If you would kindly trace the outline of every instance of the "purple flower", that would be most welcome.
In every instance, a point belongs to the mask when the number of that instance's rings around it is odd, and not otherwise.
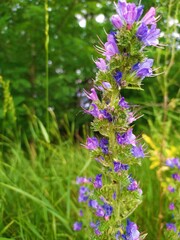
[[[128,112],[128,116],[127,120],[128,124],[130,124],[136,120],[135,116],[134,118],[134,113],[132,112]]]
[[[111,84],[108,82],[102,82],[102,84],[105,89],[109,89],[112,88]]]
[[[117,5],[116,10],[120,18],[123,23],[128,25],[128,29],[130,29],[133,23],[138,20],[141,16],[143,12],[143,6],[141,6],[135,7],[137,6],[133,3],[127,3],[126,0],[120,0]]]
[[[173,230],[175,233],[177,229],[176,228],[175,224],[171,223],[166,223],[166,226],[167,230]]]
[[[96,175],[96,177],[94,183],[94,188],[101,188],[102,186],[102,174],[100,174]]]
[[[82,177],[77,177],[76,182],[78,184],[90,183],[91,181],[91,179],[90,178]]]
[[[100,205],[97,207],[96,214],[96,216],[100,217],[104,217],[104,213],[105,215],[104,210]]]
[[[87,187],[81,186],[79,190],[79,196],[78,201],[81,202],[86,202],[88,200],[89,196],[88,197],[89,189]]]
[[[123,164],[119,162],[114,161],[113,163],[114,165],[114,171],[117,172],[121,171],[122,170],[128,170],[129,169],[129,165],[125,164]]]
[[[139,187],[137,181],[131,178],[130,179],[130,183],[128,187],[126,188],[130,191],[134,191],[138,189]]]
[[[121,237],[120,231],[117,231],[116,235],[115,233],[115,239],[118,240],[119,240],[120,235]]]
[[[96,104],[92,103],[90,109],[91,110],[85,110],[86,113],[90,114],[96,118],[101,119],[103,119],[103,115],[101,114],[99,109],[98,108]]]
[[[160,29],[158,29],[156,28],[156,24],[151,25],[151,26],[149,29],[143,22],[139,27],[137,31],[136,36],[143,42],[145,46],[151,46],[149,45],[157,46],[159,42],[158,38],[159,38],[160,33]]]
[[[112,196],[113,199],[116,200],[117,195],[115,191]]]
[[[96,221],[96,223],[92,222],[90,223],[90,227],[94,229],[94,233],[97,235],[101,235],[102,233],[99,231],[100,221]]]
[[[97,138],[95,137],[90,138],[92,137],[88,137],[86,143],[85,148],[86,148],[90,150],[94,150],[98,148],[99,147],[99,143]]]
[[[109,153],[108,146],[109,142],[107,138],[102,138],[100,141],[99,145],[102,150],[102,151],[104,154],[108,154]]]
[[[174,210],[175,206],[174,207],[174,203],[170,203],[169,205],[169,209],[172,210]]]
[[[121,97],[121,98],[118,104],[119,104],[120,107],[124,109],[128,109],[130,107],[128,103],[129,102],[126,102],[124,97]]]
[[[166,165],[172,168],[177,167],[179,170],[180,168],[180,163],[178,158],[171,158],[166,160]]]
[[[76,231],[80,231],[82,228],[82,222],[75,222],[73,226],[73,230]]]
[[[106,109],[102,110],[100,112],[103,116],[103,118],[109,120],[107,121],[112,122],[113,118],[112,120],[112,116],[109,112],[108,113]]]
[[[150,9],[141,20],[141,22],[145,23],[146,25],[150,24],[151,25],[156,23],[156,18],[155,17],[156,13],[156,9],[153,7],[150,8]]]
[[[105,212],[105,213],[104,217],[110,217],[113,211],[113,207],[110,205],[106,203],[102,206]],[[106,219],[107,219],[108,218],[106,218]]]
[[[97,201],[95,200],[90,199],[88,203],[89,207],[91,207],[95,209],[97,209],[98,205],[99,206]]]
[[[152,75],[152,68],[151,68],[153,64],[153,59],[147,59],[142,63],[138,63],[133,66],[133,70],[137,71],[136,72],[137,77],[138,77],[142,79],[145,79],[143,78],[148,77]]]
[[[168,191],[171,192],[175,192],[175,188],[169,185],[167,188]]]
[[[133,222],[131,222],[128,218],[127,222],[126,231],[126,235],[128,238],[126,239],[137,240],[138,240],[140,235],[140,231],[139,233],[137,225]]]
[[[98,101],[99,100],[96,92],[94,88],[92,88],[90,93],[88,93],[85,89],[84,91],[87,97],[88,98],[93,101]]]
[[[112,23],[116,29],[120,29],[123,25],[121,18],[120,19],[119,15],[115,14],[117,15],[113,15],[110,20],[111,20]]]
[[[117,136],[117,140],[118,144],[122,145],[126,145],[130,144],[134,146],[136,146],[136,141],[135,143],[136,137],[132,132],[132,128],[130,128],[126,133],[122,134],[122,135],[118,133]]]
[[[139,158],[144,158],[145,156],[142,146],[143,145],[138,145],[140,146],[133,146],[131,150],[132,153],[134,157]]]
[[[104,46],[105,48],[104,56],[105,55],[107,60],[109,61],[113,55],[114,56],[116,54],[120,53],[119,52],[118,45],[117,47],[116,41],[114,37],[114,34],[110,33],[108,36],[108,40],[105,44]]]
[[[122,77],[122,72],[118,71],[117,70],[114,76],[113,76],[118,86],[120,86],[121,81]]]
[[[98,69],[104,72],[108,69],[107,68],[106,61],[102,58],[98,58],[97,62],[96,60],[95,63]]]
[[[83,211],[81,209],[79,212],[79,216],[82,217],[83,215]]]
[[[175,180],[180,182],[180,175],[178,173],[174,173],[173,175],[172,173],[172,178],[175,179]]]

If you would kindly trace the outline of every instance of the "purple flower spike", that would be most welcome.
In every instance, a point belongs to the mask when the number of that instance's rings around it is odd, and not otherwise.
[[[118,86],[120,86],[121,81],[122,77],[122,72],[118,71],[117,71],[114,76],[113,76]]]
[[[146,59],[143,63],[139,63],[133,66],[133,70],[137,71],[136,72],[137,77],[142,78],[140,79],[145,79],[143,78],[148,77],[152,75],[152,68],[151,68],[153,64],[153,61],[155,60],[151,59]]]
[[[113,55],[114,56],[116,54],[120,53],[119,52],[118,45],[117,47],[116,41],[114,37],[114,34],[109,34],[108,36],[108,40],[105,44],[104,46],[105,48],[104,56],[105,55],[107,60],[109,61]]]
[[[94,182],[94,188],[102,188],[102,184],[103,186],[102,181],[102,174],[98,174],[98,176],[97,174]]]
[[[169,205],[169,209],[172,210],[176,209],[175,208],[174,203],[170,203]]]
[[[144,158],[145,156],[142,146],[143,145],[138,145],[140,146],[133,146],[131,151],[134,157],[139,158]]]
[[[145,23],[146,25],[150,24],[151,25],[156,23],[156,18],[155,17],[156,13],[156,9],[153,7],[150,8],[150,9],[141,20],[141,22]]]
[[[99,100],[96,92],[94,88],[92,88],[90,93],[88,93],[85,89],[84,91],[87,97],[88,98],[93,101],[98,101]]]
[[[119,15],[115,14],[117,15],[113,15],[110,20],[111,20],[112,23],[116,29],[120,29],[123,25],[121,18],[120,19]]]
[[[121,98],[118,104],[119,104],[120,107],[124,109],[128,109],[130,107],[128,103],[129,102],[126,102],[124,97],[121,97]]]
[[[97,62],[96,60],[95,63],[98,69],[102,71],[102,72],[106,72],[107,68],[106,61],[102,58],[98,58]]]
[[[92,137],[88,137],[86,143],[85,148],[89,149],[90,150],[95,150],[99,147],[99,143],[97,138],[95,137],[90,138]]]
[[[171,230],[175,232],[177,231],[175,224],[171,223],[166,223],[166,226],[167,230]]]
[[[100,141],[99,145],[102,150],[102,151],[104,154],[108,154],[109,152],[108,148],[109,142],[107,138],[102,138]]]
[[[82,228],[82,222],[75,222],[73,226],[73,230],[76,231],[80,231]]]
[[[139,239],[140,233],[138,230],[138,229],[137,225],[133,222],[131,222],[128,218],[127,222],[126,231],[126,236],[129,237],[125,239],[137,240]]]

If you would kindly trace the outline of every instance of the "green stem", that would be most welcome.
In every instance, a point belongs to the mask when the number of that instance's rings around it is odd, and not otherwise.
[[[48,0],[45,0],[45,6],[44,4],[45,10],[45,77],[45,99],[46,115],[46,126],[48,130],[49,128],[49,114],[48,110],[49,104],[49,69],[48,65],[49,55],[49,21],[48,4]]]

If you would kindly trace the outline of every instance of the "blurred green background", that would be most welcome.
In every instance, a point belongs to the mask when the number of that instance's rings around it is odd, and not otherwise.
[[[80,143],[84,142],[87,135],[91,134],[90,125],[91,117],[84,114],[80,106],[87,103],[87,99],[83,95],[83,89],[89,90],[92,86],[97,70],[93,61],[99,56],[94,47],[98,42],[98,36],[104,43],[106,39],[106,32],[113,30],[109,19],[115,12],[114,1],[67,0],[0,0],[0,73],[1,77],[0,82],[0,172],[0,190],[1,194],[0,207],[0,239],[87,239],[84,233],[77,235],[72,230],[72,225],[78,212],[77,191],[75,180],[77,175],[91,175],[95,174],[97,166],[91,162],[88,152],[80,147]],[[180,70],[180,13],[178,0],[144,0],[145,12],[152,6],[157,6],[157,14],[162,17],[157,26],[162,30],[160,42],[166,46],[162,48],[148,47],[147,56],[156,60],[153,68],[159,68],[156,72],[157,77],[145,79],[142,92],[129,90],[124,90],[123,95],[127,98],[129,103],[140,104],[140,113],[145,115],[136,122],[135,132],[150,135],[164,157],[166,157],[165,146],[168,150],[172,145],[177,149],[175,153],[179,154],[180,124],[179,78]],[[147,240],[165,239],[162,233],[158,233],[161,189],[161,185],[157,175],[158,167],[154,170],[149,170],[150,162],[146,157],[142,166],[135,171],[137,178],[141,181],[144,194],[144,202],[136,211],[133,216],[139,224],[142,231],[148,232]],[[164,197],[163,207],[166,209],[166,201]],[[160,213],[166,218],[166,210]],[[162,147],[162,138],[165,143]],[[164,159],[156,157],[160,161]]]

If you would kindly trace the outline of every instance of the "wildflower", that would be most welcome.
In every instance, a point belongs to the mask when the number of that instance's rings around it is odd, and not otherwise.
[[[114,55],[119,53],[119,50],[117,46],[116,41],[113,34],[110,33],[108,36],[108,40],[105,44],[104,46],[105,48],[104,56],[105,55],[107,60],[109,61],[110,60],[113,55],[114,57]]]
[[[103,207],[99,205],[98,206],[96,212],[96,216],[103,217],[104,217],[104,213],[105,215]]]
[[[142,22],[147,25],[150,24],[151,25],[156,23],[156,18],[155,17],[156,13],[156,9],[153,7],[150,8],[150,9],[141,20],[141,22]]]
[[[172,178],[175,179],[175,180],[180,182],[180,175],[178,173],[174,173],[173,175],[172,173]]]
[[[89,189],[87,187],[81,186],[79,190],[79,196],[78,201],[81,202],[86,202],[88,200],[89,196],[88,197]]]
[[[96,60],[95,63],[99,70],[103,71],[101,72],[106,72],[107,70],[107,66],[106,61],[102,58],[98,58],[97,62]]]
[[[122,72],[118,71],[117,71],[114,76],[113,76],[118,86],[120,86],[121,81],[122,77]]]
[[[136,36],[143,42],[145,46],[151,46],[149,45],[157,46],[159,42],[158,37],[159,39],[160,33],[160,29],[158,29],[156,28],[156,24],[151,25],[151,26],[149,29],[146,24],[142,23],[139,27],[137,31]]]
[[[73,230],[78,231],[80,231],[82,228],[82,222],[75,222],[73,226]]]
[[[140,79],[145,79],[143,78],[148,77],[152,75],[152,68],[151,68],[153,64],[153,61],[155,60],[151,59],[147,59],[142,63],[138,63],[133,66],[133,70],[137,71],[136,72],[137,77],[142,78]]]
[[[119,15],[115,14],[117,15],[113,15],[110,20],[111,20],[112,23],[116,29],[120,29],[123,25],[121,18],[120,19]]]
[[[127,164],[123,164],[119,162],[114,161],[113,163],[114,165],[114,171],[117,172],[121,171],[122,170],[128,170],[129,169],[129,165]]]
[[[175,206],[174,207],[174,203],[170,203],[169,205],[169,209],[172,210],[174,210]]]
[[[123,145],[125,145],[130,144],[134,146],[136,145],[135,141],[136,137],[132,132],[132,129],[129,129],[126,133],[122,134],[122,135],[118,133],[117,136],[117,140],[118,144]]]
[[[83,211],[81,209],[79,212],[79,216],[82,217],[83,215]]]
[[[109,216],[110,217],[113,211],[113,207],[110,205],[106,203],[102,206],[105,212],[104,216],[106,219],[107,221]]]
[[[102,186],[102,174],[98,174],[98,176],[97,174],[94,182],[94,187],[97,188],[101,188]]]
[[[101,119],[103,119],[103,115],[101,114],[99,109],[98,108],[96,104],[92,103],[90,109],[91,110],[85,110],[86,113],[90,114],[96,118]]]
[[[106,111],[108,110],[105,109],[103,110],[100,111],[100,112],[103,116],[103,118],[109,120],[107,121],[112,122],[113,119],[110,113]]]
[[[92,222],[90,223],[90,227],[94,229],[94,233],[97,235],[101,235],[101,232],[99,231],[100,221],[96,221],[96,223]]]
[[[108,82],[102,82],[102,84],[105,89],[109,89],[112,88],[111,84]]]
[[[92,137],[88,137],[86,143],[85,148],[89,149],[90,150],[95,150],[99,147],[99,143],[97,138],[95,137],[90,138]]]
[[[128,112],[128,116],[127,120],[128,124],[130,124],[136,120],[135,116],[134,118],[134,113],[132,112]]]
[[[171,230],[175,232],[176,232],[177,229],[176,228],[175,224],[171,223],[166,223],[166,226],[167,230]]]
[[[175,188],[169,185],[167,188],[168,191],[171,192],[175,192]]]
[[[98,202],[95,200],[90,199],[88,203],[89,207],[91,207],[95,209],[98,207]]]
[[[138,240],[140,235],[140,231],[139,233],[137,225],[133,222],[132,223],[129,219],[127,220],[126,233],[127,239],[136,240]]]
[[[91,93],[88,93],[85,89],[84,91],[86,95],[90,100],[94,101],[98,101],[99,100],[96,92],[94,88],[92,88],[91,91]]]
[[[77,177],[76,182],[78,184],[90,183],[91,182],[91,178],[81,177]]]
[[[130,191],[134,191],[138,189],[139,187],[137,181],[130,177],[130,179],[129,177],[130,182],[129,186],[126,188]]]
[[[99,145],[102,150],[102,151],[104,154],[108,154],[109,150],[108,151],[108,146],[109,142],[107,138],[102,138],[100,141]]]
[[[143,12],[143,7],[141,4],[138,8],[134,3],[127,3],[126,0],[120,0],[117,5],[116,10],[121,20],[124,24],[127,24],[128,29],[131,29],[132,26],[135,21],[139,21],[138,20],[141,16]]]
[[[140,146],[133,146],[131,150],[132,153],[134,157],[139,158],[144,158],[145,157],[144,152],[142,146],[143,145],[138,145]]]
[[[124,109],[128,109],[130,107],[128,103],[129,102],[126,102],[124,97],[120,97],[122,98],[118,101],[120,102],[118,103],[120,107]]]

